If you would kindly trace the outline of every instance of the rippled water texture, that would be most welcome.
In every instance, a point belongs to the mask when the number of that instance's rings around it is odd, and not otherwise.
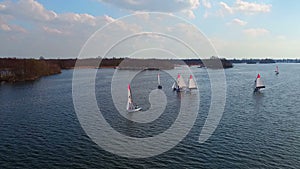
[[[219,125],[213,135],[203,144],[198,143],[199,134],[204,123],[210,106],[211,93],[210,89],[211,85],[205,69],[193,67],[191,69],[196,77],[199,88],[200,98],[200,104],[198,116],[193,127],[187,136],[173,149],[157,156],[143,159],[131,159],[118,156],[103,150],[88,137],[81,127],[74,110],[72,96],[72,70],[66,70],[61,74],[42,78],[34,82],[28,82],[13,84],[1,84],[0,89],[0,168],[150,168],[299,168],[300,164],[300,73],[300,64],[278,64],[280,72],[278,76],[274,75],[275,65],[241,65],[225,70],[227,86],[227,93],[225,110]],[[130,121],[119,114],[113,104],[110,92],[111,78],[115,69],[99,69],[96,81],[96,97],[98,105],[109,124],[120,133],[134,137],[151,137],[163,132],[172,125],[178,114],[180,96],[170,90],[173,82],[168,74],[161,72],[161,80],[168,103],[164,112],[159,118],[148,124],[143,124]],[[156,77],[157,71],[143,71],[132,82],[133,97],[137,103],[145,109],[149,109],[150,105],[148,98],[149,93],[156,88]],[[260,73],[267,88],[262,93],[254,95],[252,87],[257,73]],[[84,80],[91,70],[82,69],[82,84],[89,83]],[[172,70],[175,75],[182,70],[177,69]],[[185,80],[187,81],[188,73],[185,73]]]

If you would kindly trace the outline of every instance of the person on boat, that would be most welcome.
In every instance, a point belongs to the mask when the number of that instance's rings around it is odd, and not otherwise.
[[[176,90],[178,92],[180,92],[180,88],[178,84]]]
[[[255,87],[253,92],[258,92],[258,88]],[[256,84],[257,80],[256,78],[255,80],[254,83],[255,81],[254,86]]]

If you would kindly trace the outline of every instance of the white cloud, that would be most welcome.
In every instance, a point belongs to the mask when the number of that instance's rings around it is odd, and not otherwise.
[[[9,24],[5,21],[8,19],[4,17],[0,17],[0,30],[8,32],[19,32],[26,33],[27,31],[23,28],[17,25],[11,24]]]
[[[11,25],[12,30],[17,32],[26,33],[27,33],[27,30],[24,28],[20,26],[16,25]]]
[[[210,9],[212,6],[210,2],[210,0],[202,0],[202,5],[206,8]]]
[[[1,12],[5,14],[12,14],[15,16],[14,17],[32,20],[32,19],[40,21],[50,20],[54,19],[57,15],[55,12],[48,10],[45,9],[41,4],[36,1],[32,0],[20,0],[16,2],[12,1],[4,1],[1,5],[1,6],[5,6],[5,8],[2,8]]]
[[[0,45],[0,55],[11,56],[34,56],[34,54],[49,56],[69,56],[73,57],[77,56],[80,49],[86,40],[98,29],[105,25],[114,21],[115,19],[107,15],[98,17],[87,14],[71,13],[65,13],[59,14],[51,10],[46,9],[43,5],[36,1],[30,0],[20,0],[18,1],[8,0],[0,3],[0,32],[1,36]]]
[[[233,14],[234,10],[230,7],[224,2],[221,2],[219,3],[222,9],[227,12],[231,14]]]
[[[224,2],[220,2],[219,4],[221,7],[223,12],[226,13],[226,12],[232,14],[238,12],[240,12],[246,14],[251,14],[251,15],[259,13],[266,13],[271,12],[272,5],[270,4],[261,4],[253,2],[249,2],[241,0],[236,0],[235,4],[233,6],[229,6],[228,4]]]
[[[192,9],[194,9],[198,7],[200,3],[199,0],[184,0],[186,1],[180,0],[170,0],[166,1],[156,0],[99,0],[116,6],[123,9],[127,9],[133,11],[138,11],[163,12],[179,12],[183,10]]]
[[[270,4],[261,4],[248,2],[240,0],[237,0],[236,3],[236,5],[235,10],[251,14],[260,13],[267,13],[271,11],[271,9],[272,5]]]
[[[95,43],[96,52],[102,49],[106,49],[114,45],[114,42],[118,41],[117,37],[125,37],[143,31],[148,31],[155,30],[176,36],[179,39],[183,39],[195,49],[201,53],[203,49],[208,49],[205,44],[201,44],[203,37],[188,24],[179,24],[175,22],[172,24],[174,20],[167,20],[172,23],[165,23],[165,20],[170,19],[162,16],[160,20],[158,19],[153,24],[153,15],[149,14],[140,15],[133,20],[117,20],[109,15],[99,16],[94,16],[89,14],[71,13],[57,13],[47,9],[41,4],[36,1],[30,0],[22,0],[18,1],[8,0],[0,3],[0,33],[1,37],[0,42],[0,55],[5,56],[24,56],[33,57],[42,55],[46,57],[77,57],[82,46],[91,35],[97,30],[105,25],[110,25],[111,22],[115,26],[107,26],[110,28],[101,34],[101,42]],[[247,53],[254,55],[258,52],[256,50],[257,38],[246,38],[242,41],[233,39],[213,40],[214,43],[220,51],[220,55],[231,56],[235,53],[237,57]],[[151,47],[154,43],[158,47],[167,47],[171,46],[172,50],[174,49],[179,56],[184,56],[185,51],[180,48],[180,44],[174,45],[174,40],[155,35],[144,38],[149,42],[135,39],[133,38],[126,41],[126,45],[125,52],[128,48],[139,49],[145,47],[145,43]],[[269,46],[274,41],[279,42],[288,47],[289,41],[285,40],[285,36],[275,36],[272,40],[268,41],[271,37],[265,38],[261,38],[259,42],[261,55],[269,56],[270,54],[265,48]],[[233,14],[243,11],[248,11],[247,13],[255,12],[269,11],[263,8],[256,10],[248,4],[236,5],[230,6],[224,3],[224,12],[229,13],[231,9]],[[243,31],[244,34],[253,37],[265,36],[271,33],[268,29],[257,28],[255,29],[247,29]],[[183,4],[195,4],[184,8],[180,8],[169,12],[171,17],[174,12],[185,12],[193,17],[193,9],[197,8],[199,4],[189,1]],[[243,26],[248,23],[235,17],[230,23]],[[127,3],[138,6],[143,4],[145,0],[140,1],[128,0]],[[298,44],[295,42],[293,46],[288,49],[292,50],[280,49],[285,52],[280,53],[296,51]],[[202,55],[209,56],[213,52],[209,51]],[[144,21],[144,25],[140,25],[140,20]],[[207,16],[211,14],[212,11],[207,11]],[[21,7],[20,2],[27,4]],[[273,51],[276,53],[279,48]],[[203,6],[204,1],[200,1]],[[240,3],[245,1],[236,1]],[[32,9],[29,4],[33,5]],[[122,43],[116,48],[123,45]],[[179,0],[175,1],[179,4]],[[124,51],[120,50],[120,53]]]
[[[1,56],[12,56],[33,57],[42,55],[46,57],[76,57],[84,44],[94,32],[106,25],[105,30],[100,36],[101,42],[95,43],[95,53],[101,51],[99,50],[110,48],[114,43],[121,39],[116,39],[118,36],[122,38],[142,31],[148,31],[153,29],[158,30],[172,30],[173,34],[179,33],[184,39],[186,34],[190,34],[187,36],[193,38],[196,36],[191,31],[187,32],[187,28],[174,28],[174,25],[164,22],[172,16],[176,22],[176,17],[173,17],[172,13],[165,15],[150,16],[152,14],[141,14],[133,20],[123,18],[121,21],[107,15],[101,16],[95,16],[87,14],[73,13],[59,13],[46,9],[43,5],[36,1],[28,0],[23,0],[17,1],[9,0],[4,2],[0,2],[0,6],[6,6],[0,10],[0,36],[1,34],[0,46]],[[136,46],[145,46],[145,44],[140,41],[136,43],[129,43],[125,49],[127,50]],[[162,45],[161,38],[157,40],[156,39],[154,44]],[[190,16],[193,17],[193,13],[188,10]],[[197,8],[196,4],[190,9]],[[150,46],[154,43],[146,43]],[[174,29],[168,29],[168,27],[172,27]],[[146,25],[140,25],[141,22]],[[131,1],[131,3],[135,3],[135,1]],[[113,26],[109,26],[111,22]],[[15,34],[17,30],[19,34]],[[27,28],[25,30],[22,26]],[[150,19],[149,23],[146,22]],[[9,24],[14,23],[15,25]]]
[[[191,7],[191,9],[195,9],[199,7],[200,4],[199,0],[188,0],[189,3]],[[180,1],[179,0],[179,2],[180,2]]]
[[[243,33],[249,36],[256,37],[266,35],[270,33],[270,31],[266,29],[262,28],[249,28],[251,29],[247,29],[243,31]]]
[[[117,20],[107,15],[104,15],[104,20],[108,23],[110,23],[115,21]]]
[[[195,19],[196,17],[193,11],[191,10],[185,10],[181,12],[184,13],[187,17],[191,19]]]
[[[96,17],[93,16],[88,14],[84,14],[68,13],[63,13],[65,14],[56,15],[58,16],[54,19],[60,20],[66,22],[73,23],[88,24],[92,26],[95,26],[96,24]]]
[[[234,19],[230,22],[226,24],[231,25],[235,25],[244,26],[248,23],[245,21],[241,20],[237,18]]]
[[[59,21],[67,23],[74,23],[74,24],[78,23],[82,24],[83,23],[88,24],[94,26],[96,25],[96,18],[93,16],[88,14],[84,14],[68,13],[58,14],[54,11],[45,9],[43,5],[38,2],[34,0],[20,0],[16,2],[12,1],[6,1],[1,4],[0,2],[0,13],[0,14],[9,15],[15,18],[20,20],[24,20],[32,22],[38,22],[36,21],[43,23],[55,22]],[[5,6],[5,8],[1,7],[1,6]]]
[[[0,29],[4,31],[10,31],[12,29],[6,24],[2,23],[0,26]]]
[[[44,26],[43,29],[45,32],[55,34],[63,34],[63,32],[59,30],[54,28],[50,28],[46,26]]]
[[[2,4],[0,4],[0,10],[4,10],[6,7],[6,5]]]
[[[190,18],[195,18],[195,16],[193,10],[197,9],[198,8],[200,4],[199,0],[169,0],[165,1],[157,0],[99,0],[99,1],[114,5],[122,9],[124,9],[132,11],[138,11],[157,12],[161,12],[174,13],[178,12],[186,14]],[[210,3],[206,3],[207,6]]]
[[[210,14],[208,11],[205,11],[205,12],[203,16],[204,18],[208,18]]]

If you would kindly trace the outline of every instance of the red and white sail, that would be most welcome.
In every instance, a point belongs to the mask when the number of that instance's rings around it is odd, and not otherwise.
[[[177,84],[180,90],[181,89],[186,88],[186,82],[185,84],[184,80],[180,74],[178,74],[177,79]]]
[[[134,104],[133,101],[131,91],[130,84],[128,84],[128,97],[127,106],[126,108],[128,112],[133,112],[140,111],[142,108]]]
[[[256,79],[256,83],[255,87],[258,88],[265,88],[265,85],[264,85],[262,80],[260,74],[258,74]]]
[[[192,76],[191,74],[188,82],[188,88],[191,89],[197,89],[197,86]]]
[[[130,84],[128,84],[128,95],[127,108],[125,108],[129,111],[134,109],[134,106],[132,100],[131,91]]]

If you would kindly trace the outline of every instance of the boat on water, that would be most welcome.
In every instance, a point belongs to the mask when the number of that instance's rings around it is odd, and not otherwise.
[[[128,94],[127,109],[126,107],[128,113],[129,112],[136,112],[142,110],[142,108],[134,104],[132,97],[130,84],[128,84]]]
[[[194,89],[197,89],[197,86],[195,81],[194,80],[192,75],[190,75],[188,82],[188,88],[190,91]]]
[[[177,79],[174,83],[172,87],[174,91],[180,92],[185,90],[187,86],[186,85],[184,81],[184,80],[180,74],[178,74]]]
[[[158,89],[162,89],[162,86],[160,82],[160,76],[159,72],[157,76],[158,80],[157,78],[158,82]]]
[[[279,69],[277,65],[275,71],[276,75],[280,74],[279,73]]]
[[[176,81],[175,80],[172,86],[173,91],[176,91],[178,89],[178,85]]]
[[[258,74],[256,80],[255,81],[255,85],[254,92],[259,92],[266,87],[264,86],[266,85],[264,85],[262,80],[260,74]]]

